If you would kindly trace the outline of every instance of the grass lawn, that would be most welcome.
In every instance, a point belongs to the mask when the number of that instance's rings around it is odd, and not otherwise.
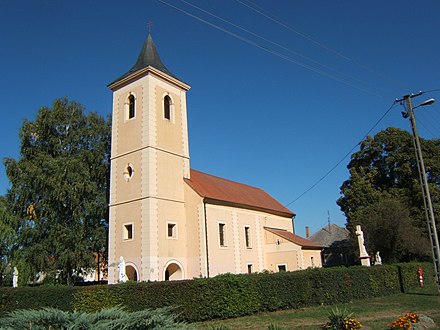
[[[328,313],[333,307],[337,306],[342,309],[346,306],[349,311],[354,313],[354,317],[363,324],[363,329],[387,329],[390,323],[406,313],[411,312],[428,316],[435,321],[436,327],[430,329],[440,329],[440,296],[435,285],[431,285],[424,288],[415,289],[410,292],[384,297],[355,301],[345,304],[340,304],[333,306],[320,306],[291,310],[287,310],[270,313],[262,313],[239,318],[206,322],[196,324],[196,329],[216,329],[223,325],[224,329],[238,330],[245,329],[261,329],[267,330],[270,324],[275,324],[284,329],[320,329],[324,323],[328,320]]]

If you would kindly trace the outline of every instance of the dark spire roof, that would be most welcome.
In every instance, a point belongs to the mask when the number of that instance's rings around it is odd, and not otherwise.
[[[158,53],[156,47],[150,34],[148,34],[147,38],[144,43],[143,47],[135,65],[128,71],[131,73],[137,71],[144,68],[148,66],[152,66],[161,71],[169,75],[174,76],[165,66],[162,62]]]
[[[152,38],[149,33],[143,45],[142,49],[134,66],[126,73],[117,79],[109,85],[111,85],[116,82],[136,72],[149,66],[151,66],[179,80],[180,80],[167,69],[161,60],[158,52]]]

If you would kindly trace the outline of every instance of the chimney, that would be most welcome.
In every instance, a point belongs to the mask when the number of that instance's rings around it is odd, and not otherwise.
[[[306,234],[306,238],[309,238],[310,236],[310,231],[309,226],[306,226],[305,229]]]

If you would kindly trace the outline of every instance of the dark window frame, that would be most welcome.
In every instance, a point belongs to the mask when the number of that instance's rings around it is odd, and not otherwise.
[[[245,244],[246,248],[250,249],[252,247],[250,233],[251,235],[250,231],[251,232],[250,226],[246,226],[244,227],[245,235]]]
[[[133,94],[130,94],[128,98],[128,119],[131,119],[135,117],[136,113],[136,108],[135,110],[136,104],[136,100]]]
[[[164,118],[168,120],[171,120],[171,111],[172,101],[170,96],[168,95],[167,94],[164,98]]]
[[[168,222],[167,225],[167,238],[177,238],[177,224],[175,223]]]
[[[124,233],[124,240],[132,240],[133,238],[133,227],[134,227],[132,223],[128,223],[130,224],[124,224],[124,228],[125,232]]]
[[[276,267],[278,267],[278,272],[286,272],[287,270],[287,265],[285,264],[280,264]]]
[[[226,241],[226,224],[224,223],[219,223],[219,227],[218,225],[219,231],[219,243],[221,247],[225,247],[227,246]]]

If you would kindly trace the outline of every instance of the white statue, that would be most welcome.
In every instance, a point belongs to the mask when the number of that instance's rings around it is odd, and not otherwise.
[[[363,233],[360,225],[357,225],[356,228],[356,232],[355,232],[358,238],[358,242],[360,255],[361,263],[364,266],[370,266],[370,258],[366,250],[364,240]]]
[[[118,281],[119,283],[123,283],[127,281],[125,270],[126,269],[125,265],[125,261],[123,257],[122,256],[119,258],[118,269]]]
[[[375,261],[374,265],[382,265],[382,263],[379,251],[377,251],[375,257]]]
[[[18,269],[15,267],[14,267],[12,275],[12,280],[13,288],[19,287],[18,286]]]

